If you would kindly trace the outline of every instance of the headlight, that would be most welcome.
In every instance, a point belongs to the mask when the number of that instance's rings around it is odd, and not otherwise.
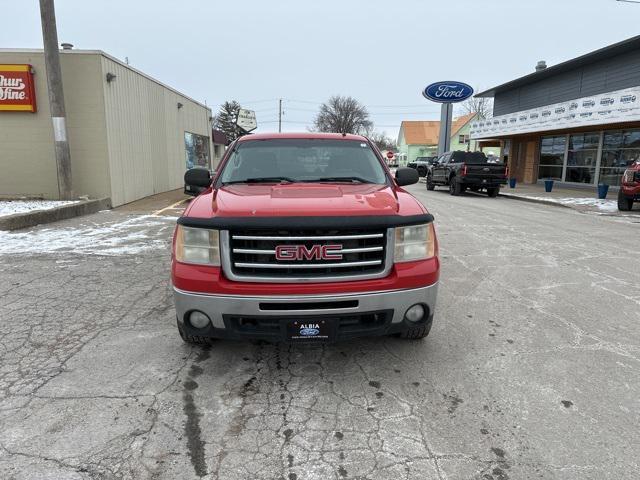
[[[435,231],[432,223],[427,224],[407,227],[401,227],[395,228],[395,250],[394,261],[397,263],[421,260],[433,257],[435,254]]]
[[[175,250],[175,257],[177,261],[185,263],[200,264],[218,266],[220,265],[219,236],[219,232],[216,230],[186,227],[178,224],[176,233]]]

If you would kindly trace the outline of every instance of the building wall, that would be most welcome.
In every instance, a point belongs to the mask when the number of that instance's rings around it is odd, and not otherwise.
[[[188,98],[158,83],[128,67],[106,56],[102,56],[102,77],[106,78],[107,73],[116,74],[115,80],[109,83],[104,82],[104,91],[112,199],[113,205],[119,205],[153,194],[179,188],[183,185],[183,177],[186,167],[184,132],[190,132],[211,138],[209,118],[211,111]],[[209,141],[210,156],[213,149]]]
[[[633,51],[625,54],[594,62],[588,65],[566,72],[514,89],[497,93],[494,100],[494,116],[502,115],[570,100],[586,96],[600,94],[623,89],[640,85],[640,51]]]
[[[211,159],[210,109],[167,87],[101,52],[74,50],[60,52],[72,165],[72,183],[75,196],[86,195],[94,198],[111,197],[114,207],[146,196],[182,187],[186,167],[185,132],[195,133],[209,138],[209,154]],[[36,50],[0,50],[0,64],[32,64],[35,74],[37,113],[0,111],[0,197],[33,197],[55,199],[59,197],[52,125],[50,115],[43,52]],[[107,84],[106,73],[116,74],[115,80]]]
[[[59,197],[52,125],[50,115],[44,60],[42,52],[25,50],[8,52],[0,50],[0,64],[31,64],[35,72],[34,78],[38,111],[34,113],[24,112],[0,112],[0,196],[7,197],[25,196],[55,199]],[[99,59],[62,53],[60,58],[64,84],[68,131],[71,153],[74,194],[98,197],[109,196],[106,140],[104,134],[104,104],[100,89],[100,68]]]

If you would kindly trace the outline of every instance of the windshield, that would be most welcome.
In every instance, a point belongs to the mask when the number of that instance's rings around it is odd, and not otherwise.
[[[385,172],[377,156],[366,142],[346,140],[300,139],[272,139],[241,142],[232,153],[221,175],[221,184],[244,183],[292,182],[367,183],[382,184],[386,183]]]

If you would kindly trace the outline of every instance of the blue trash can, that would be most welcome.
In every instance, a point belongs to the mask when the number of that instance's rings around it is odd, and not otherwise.
[[[608,193],[609,185],[607,184],[598,184],[598,198],[601,199],[606,199]]]
[[[516,178],[510,178],[509,181],[509,185],[512,189],[516,187]]]
[[[547,192],[551,192],[553,187],[554,181],[555,180],[547,179],[549,180],[544,180],[545,186],[545,191]]]

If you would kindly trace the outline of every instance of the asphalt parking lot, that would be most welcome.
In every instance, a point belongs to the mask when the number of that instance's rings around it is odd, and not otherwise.
[[[432,335],[423,341],[378,338],[324,346],[296,346],[250,343],[216,342],[210,349],[183,345],[176,331],[169,279],[169,245],[175,218],[184,204],[165,199],[12,233],[0,233],[0,479],[258,479],[262,480],[361,479],[636,479],[640,477],[640,300],[639,237],[640,219],[597,216],[555,207],[473,195],[451,197],[444,191],[427,192],[422,183],[408,188],[436,215],[443,269]]]

